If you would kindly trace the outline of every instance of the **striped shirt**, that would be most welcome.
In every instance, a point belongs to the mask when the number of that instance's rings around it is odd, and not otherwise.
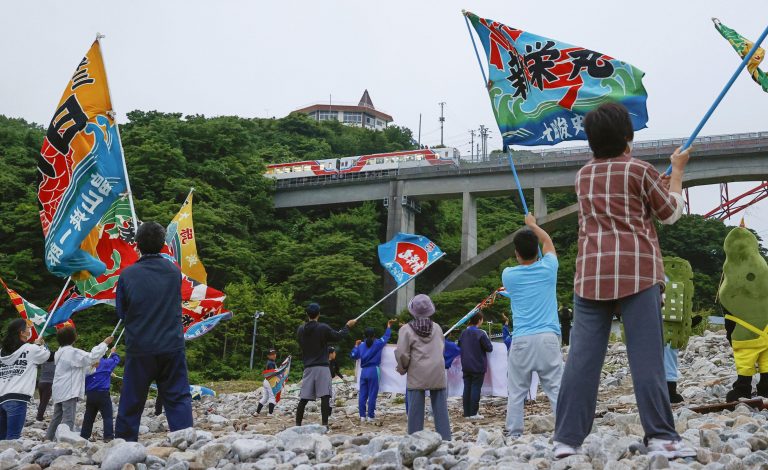
[[[653,218],[660,220],[662,224],[672,224],[681,217],[685,202],[680,194],[670,192],[661,185],[659,172],[649,163],[636,159],[626,153],[620,156],[608,159],[592,159],[578,171],[575,184],[579,207],[579,234],[574,285],[575,294],[583,298],[594,300],[610,300],[622,298],[639,292],[664,281],[664,268]]]

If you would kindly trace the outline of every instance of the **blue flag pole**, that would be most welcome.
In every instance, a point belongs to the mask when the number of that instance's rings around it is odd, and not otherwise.
[[[487,90],[488,84],[488,80],[484,70],[474,36],[467,16],[466,11],[462,11],[470,38],[471,38],[472,43],[476,57],[484,82],[484,86]],[[524,215],[529,213],[526,201],[522,190],[514,163],[511,156],[511,152],[508,148],[508,159],[523,207]]]
[[[681,150],[685,150],[689,148],[713,113],[738,77],[759,47],[768,35],[768,25],[754,44],[752,48],[744,58],[722,90],[699,123],[689,138],[683,145]],[[672,170],[671,163],[664,174],[670,175]]]

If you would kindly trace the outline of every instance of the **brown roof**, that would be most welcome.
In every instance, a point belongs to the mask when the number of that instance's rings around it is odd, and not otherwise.
[[[358,104],[358,106],[368,107],[372,109],[375,109],[367,89],[366,89],[363,94]]]
[[[387,122],[392,122],[393,120],[392,116],[367,106],[336,105],[322,104],[317,104],[295,110],[297,112],[308,114],[317,111],[331,111],[354,112],[366,113]]]

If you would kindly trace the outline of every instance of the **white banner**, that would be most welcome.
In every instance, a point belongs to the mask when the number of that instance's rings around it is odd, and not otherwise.
[[[505,344],[498,342],[494,342],[494,348],[492,352],[487,354],[488,364],[481,393],[485,396],[492,396],[507,397],[507,350]],[[406,389],[406,375],[400,375],[396,370],[396,364],[394,356],[395,345],[389,344],[383,349],[380,370],[379,392],[404,394]],[[447,382],[448,396],[462,396],[463,390],[463,375],[460,356],[455,358],[447,372]],[[538,375],[534,372],[532,378],[528,399],[535,399],[539,382]],[[356,364],[356,386],[359,390],[360,370],[359,360]]]

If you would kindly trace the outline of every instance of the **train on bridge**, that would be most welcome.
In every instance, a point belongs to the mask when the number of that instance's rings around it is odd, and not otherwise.
[[[407,168],[425,166],[452,165],[456,167],[459,163],[459,151],[453,148],[421,149],[329,159],[284,163],[267,165],[265,176],[279,180],[312,177],[330,177],[343,178],[349,175],[357,175],[372,172],[379,172]]]

